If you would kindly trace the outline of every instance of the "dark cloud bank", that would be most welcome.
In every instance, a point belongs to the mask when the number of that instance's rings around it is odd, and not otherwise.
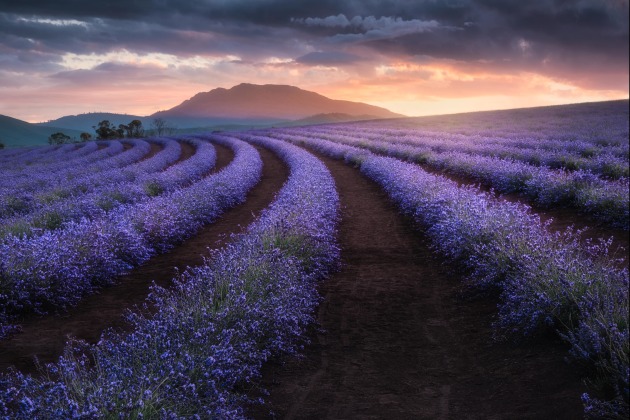
[[[0,63],[13,68],[53,68],[63,53],[102,53],[121,48],[138,53],[159,52],[181,55],[212,54],[233,54],[250,61],[272,56],[292,59],[303,65],[350,65],[371,60],[371,53],[409,61],[430,58],[455,61],[477,66],[487,66],[499,71],[526,70],[573,82],[583,87],[628,89],[628,0],[548,0],[530,1],[514,0],[374,1],[287,0],[179,1],[173,0],[92,2],[83,0],[29,1],[0,0]]]

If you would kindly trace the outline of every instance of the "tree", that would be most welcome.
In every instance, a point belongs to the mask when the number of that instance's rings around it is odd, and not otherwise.
[[[82,132],[80,135],[80,138],[82,142],[86,142],[92,139],[92,135],[86,132]]]
[[[156,136],[161,136],[166,135],[173,134],[175,130],[175,127],[172,127],[168,126],[166,121],[162,118],[155,118],[152,122],[153,131]]]
[[[99,122],[97,126],[92,127],[95,129],[97,135],[97,139],[100,140],[114,139],[117,138],[124,137],[124,131],[123,135],[119,135],[119,133],[110,122],[109,120],[104,120]]]
[[[127,126],[127,135],[128,137],[139,138],[144,136],[144,129],[140,120],[135,119],[130,122]]]
[[[51,145],[58,145],[68,143],[72,142],[70,136],[68,136],[61,132],[57,132],[50,135],[48,139],[48,143]]]
[[[115,130],[117,139],[118,138],[124,138],[127,130],[127,126],[123,124],[119,124],[118,129]]]
[[[119,124],[118,127],[119,128],[115,131],[118,133],[118,137],[122,138],[126,137],[126,136],[124,135],[129,133],[129,128],[127,125],[123,124]],[[127,137],[131,137],[128,134]]]
[[[4,149],[5,147],[4,143],[0,142],[0,149]]]

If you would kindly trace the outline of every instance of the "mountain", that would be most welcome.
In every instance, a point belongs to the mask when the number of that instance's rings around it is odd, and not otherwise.
[[[127,114],[122,114],[98,112],[97,112],[66,116],[43,123],[36,124],[41,127],[62,127],[65,129],[71,129],[89,133],[94,135],[95,131],[93,127],[98,125],[98,123],[104,120],[108,120],[116,127],[120,124],[127,124],[136,118],[141,121],[146,128],[151,124],[151,118]]]
[[[229,89],[219,88],[206,92],[199,93],[173,108],[155,113],[149,116],[97,112],[66,116],[37,125],[41,127],[60,127],[94,134],[94,128],[100,121],[107,120],[115,126],[126,124],[135,119],[140,120],[145,129],[150,129],[154,118],[163,118],[168,126],[177,128],[179,132],[188,132],[192,129],[208,131],[267,127],[274,125],[302,125],[370,119],[403,117],[384,108],[357,102],[334,100],[313,92],[287,85],[258,85],[243,83]]]
[[[12,147],[46,145],[48,144],[48,137],[52,134],[58,132],[62,132],[72,138],[78,139],[82,131],[78,131],[64,128],[56,127],[41,126],[3,115],[0,115],[0,142],[4,144],[7,148]]]
[[[305,118],[318,114],[339,113],[353,115],[368,115],[374,118],[391,118],[404,116],[383,108],[358,102],[331,99],[316,93],[287,85],[258,85],[243,83],[229,89],[219,88],[206,92],[199,93],[173,108],[153,114],[152,117],[160,117],[166,119],[177,117],[221,119],[260,120],[280,121]]]

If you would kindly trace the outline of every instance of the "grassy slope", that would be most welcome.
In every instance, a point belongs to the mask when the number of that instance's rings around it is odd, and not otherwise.
[[[52,134],[58,132],[62,132],[67,135],[78,140],[81,132],[79,131],[54,127],[48,127],[38,126],[27,122],[2,115],[0,115],[0,140],[7,148],[27,146],[48,145],[48,137]]]

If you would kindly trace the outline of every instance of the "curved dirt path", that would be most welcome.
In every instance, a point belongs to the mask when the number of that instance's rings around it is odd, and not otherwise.
[[[178,164],[188,159],[193,156],[196,152],[196,148],[194,147],[190,144],[186,142],[179,141],[179,142],[182,152],[180,156],[171,166]],[[217,164],[218,162],[218,155],[217,157]],[[217,145],[215,145],[216,149]]]
[[[217,221],[201,229],[198,233],[167,253],[155,256],[143,265],[120,277],[117,285],[102,289],[99,293],[86,297],[80,303],[63,314],[28,318],[21,321],[22,332],[0,342],[0,372],[13,365],[24,373],[34,373],[36,369],[33,358],[37,357],[41,363],[53,362],[61,355],[68,336],[72,336],[94,343],[99,339],[102,331],[108,327],[125,327],[125,323],[121,316],[125,310],[144,302],[153,281],[162,286],[168,286],[176,273],[176,268],[182,271],[188,266],[200,265],[203,261],[202,257],[208,255],[208,248],[217,248],[232,233],[236,233],[245,228],[251,223],[259,212],[269,205],[288,177],[288,170],[285,164],[271,152],[258,147],[263,163],[262,181],[252,189],[248,195],[245,203],[225,212]],[[230,149],[215,144],[217,152],[217,165],[213,171],[218,171],[227,165],[232,160],[233,154]]]
[[[323,158],[336,180],[342,207],[339,237],[343,266],[341,271],[321,284],[320,291],[324,298],[316,314],[323,332],[314,330],[308,335],[312,343],[306,347],[304,357],[290,360],[284,364],[270,363],[264,367],[261,386],[270,391],[269,404],[263,407],[254,407],[250,413],[254,418],[319,419],[437,419],[582,418],[581,394],[584,390],[575,370],[563,363],[567,348],[552,340],[518,347],[503,343],[493,343],[490,325],[496,309],[496,301],[461,297],[459,276],[450,273],[435,259],[422,235],[415,233],[378,186],[363,177],[358,171],[339,162]]]

